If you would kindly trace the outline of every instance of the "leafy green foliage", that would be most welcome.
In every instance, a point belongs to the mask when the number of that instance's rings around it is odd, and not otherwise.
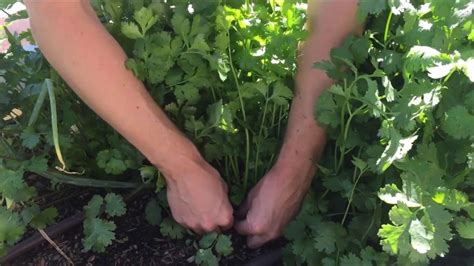
[[[358,16],[361,21],[368,17],[366,30],[361,37],[350,36],[332,52],[329,60],[315,63],[315,67],[324,70],[337,82],[322,94],[315,108],[317,119],[328,133],[329,143],[319,166],[321,182],[315,183],[300,213],[285,235],[289,240],[285,258],[288,264],[327,265],[425,265],[441,256],[447,256],[453,239],[472,240],[474,168],[474,95],[472,88],[474,73],[472,46],[474,31],[472,5],[469,0],[440,1],[360,0]],[[154,1],[92,0],[92,4],[105,27],[121,45],[128,57],[126,66],[139,79],[170,118],[197,146],[208,161],[217,168],[229,185],[232,202],[238,205],[250,186],[269,170],[278,151],[289,110],[298,42],[304,38],[305,6],[302,1],[259,1],[249,4],[236,1]],[[3,199],[0,220],[1,253],[18,240],[28,225],[41,228],[51,223],[56,215],[53,209],[42,210],[32,202],[37,192],[23,179],[29,171],[51,173],[58,162],[54,149],[58,141],[69,169],[100,179],[131,179],[154,185],[157,193],[165,187],[164,177],[127,142],[83,104],[51,67],[38,50],[25,51],[20,44],[26,40],[33,42],[30,32],[14,34],[6,30],[5,35],[11,46],[7,52],[0,54],[0,104],[2,139],[0,143],[0,195]],[[94,196],[85,208],[84,248],[103,252],[115,237],[115,224],[109,218],[125,214],[124,204],[116,194],[108,194],[104,197]],[[200,244],[195,263],[217,265],[218,259],[232,252],[230,237],[213,234]],[[185,230],[168,217],[162,220],[161,211],[167,204],[161,198],[147,203],[145,215],[149,222],[160,226],[161,234],[174,239],[185,237]],[[44,105],[44,80],[50,80],[55,89],[56,111]],[[52,135],[51,124],[57,120],[57,134]],[[11,5],[14,1],[0,3],[0,8]],[[12,20],[24,17],[24,13],[8,18]]]
[[[195,260],[196,264],[206,266],[217,266],[218,264],[218,258],[213,254],[212,250],[208,249],[199,249],[196,254],[196,256]]]
[[[116,175],[124,172],[127,168],[126,164],[120,151],[119,151],[115,149],[111,150],[105,150],[98,153],[97,158],[97,164],[99,167],[104,169],[106,173],[112,174]]]
[[[291,242],[287,248],[287,264],[330,265],[426,265],[437,258],[447,256],[454,237],[472,239],[472,183],[464,182],[473,176],[472,155],[474,144],[471,67],[472,53],[471,27],[474,16],[470,1],[361,1],[359,3],[359,19],[371,16],[364,34],[359,37],[350,36],[337,48],[331,52],[331,60],[316,63],[315,67],[324,70],[336,82],[321,95],[315,107],[316,118],[328,133],[330,140],[319,167],[322,181],[314,185],[314,194],[309,194],[297,219],[287,228],[286,236]],[[367,246],[377,241],[384,253],[372,251],[369,256]],[[442,30],[447,24],[450,32]],[[338,239],[345,239],[344,243],[338,243]]]
[[[158,225],[161,223],[162,219],[162,215],[161,213],[162,209],[157,200],[155,199],[151,199],[147,204],[145,210],[145,217],[148,222],[152,225]]]
[[[4,198],[19,202],[20,201],[25,201],[36,195],[36,189],[27,185],[23,180],[23,176],[24,172],[21,170],[14,171],[9,169],[1,168],[0,166],[0,195]]]
[[[121,197],[114,193],[108,193],[104,198],[106,203],[105,207],[105,211],[109,217],[121,216],[124,215],[126,211],[126,207],[124,202],[123,201],[122,197]]]
[[[222,256],[226,256],[230,255],[233,251],[232,242],[230,237],[222,234],[218,236],[217,241],[215,245],[215,250],[217,253],[218,254]]]
[[[196,254],[195,258],[195,262],[199,265],[217,265],[221,257],[230,255],[233,251],[232,242],[230,236],[213,232],[202,237],[199,242],[199,248]]]
[[[83,223],[84,233],[85,236],[83,242],[85,250],[92,250],[96,252],[105,252],[106,247],[110,245],[115,238],[115,232],[116,226],[114,222],[106,219],[100,218],[104,212],[110,217],[121,216],[125,214],[126,210],[125,204],[120,196],[113,193],[109,193],[104,197],[95,194],[84,208],[85,212],[85,218]]]
[[[470,220],[467,221],[463,221],[456,223],[455,227],[460,236],[460,237],[468,239],[474,239],[474,221]]]
[[[12,212],[2,207],[0,209],[0,255],[4,256],[7,250],[7,247],[13,244],[20,239],[25,231],[25,225],[21,222],[20,217],[16,212]]]
[[[164,219],[163,220],[160,225],[160,231],[162,235],[169,237],[172,239],[180,239],[184,237],[185,230],[182,226],[178,224],[172,219],[168,217]]]
[[[51,225],[55,220],[58,215],[58,213],[57,209],[53,207],[48,207],[50,208],[45,209],[38,213],[31,219],[30,224],[33,227],[39,229],[43,229],[47,227],[45,226]]]
[[[84,246],[85,250],[92,250],[98,252],[105,252],[105,248],[112,243],[115,238],[114,230],[116,229],[116,225],[111,221],[104,220],[99,218],[91,218],[84,221],[84,234],[85,232]]]

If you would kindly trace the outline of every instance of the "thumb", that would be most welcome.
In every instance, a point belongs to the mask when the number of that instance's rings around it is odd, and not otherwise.
[[[240,221],[235,223],[234,227],[237,232],[242,235],[249,235],[254,234],[254,230],[253,229],[250,225],[247,219]]]

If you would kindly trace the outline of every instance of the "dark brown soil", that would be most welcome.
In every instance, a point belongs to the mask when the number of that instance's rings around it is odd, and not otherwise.
[[[159,227],[150,225],[145,218],[145,206],[153,192],[146,192],[127,204],[127,214],[114,220],[117,226],[116,235],[116,240],[104,253],[84,252],[82,241],[83,238],[82,225],[72,228],[67,233],[51,238],[76,265],[194,265],[195,243],[199,238],[190,235],[181,240],[172,240],[160,234]],[[56,221],[60,221],[81,211],[83,207],[95,193],[104,194],[106,190],[62,186],[56,190],[49,189],[47,185],[42,185],[42,181],[37,180],[41,195],[38,202],[41,206],[57,206],[60,216]],[[58,253],[50,243],[46,242],[8,263],[12,265],[68,265],[66,259]],[[243,265],[262,254],[282,246],[283,242],[271,243],[262,249],[252,250],[245,247],[245,239],[234,232],[231,231],[234,248],[233,254],[221,260],[220,265]],[[113,191],[125,195],[129,190]],[[25,235],[25,239],[35,232],[31,231]]]

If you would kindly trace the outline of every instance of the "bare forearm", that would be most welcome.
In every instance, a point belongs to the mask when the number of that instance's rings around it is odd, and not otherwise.
[[[296,172],[303,165],[307,165],[308,161],[313,164],[318,158],[324,147],[326,140],[324,131],[317,123],[314,117],[314,106],[318,98],[323,91],[332,84],[332,81],[323,71],[313,68],[313,63],[323,60],[329,60],[331,49],[337,47],[349,33],[357,32],[356,20],[357,0],[349,0],[347,1],[310,1],[310,8],[314,8],[313,4],[317,5],[316,10],[309,10],[310,16],[309,26],[310,30],[310,37],[304,44],[300,52],[298,59],[298,71],[296,79],[296,89],[289,117],[289,120],[284,143],[280,155],[279,161],[291,161],[292,163],[287,166],[293,168]]]
[[[132,73],[125,68],[124,64],[126,56],[121,48],[102,26],[87,1],[54,2],[25,1],[29,12],[34,36],[41,50],[49,61],[72,88],[92,109],[118,131],[156,165],[165,167],[170,157],[188,156],[197,152],[192,144],[183,136],[179,132],[153,100],[139,80],[134,77]]]

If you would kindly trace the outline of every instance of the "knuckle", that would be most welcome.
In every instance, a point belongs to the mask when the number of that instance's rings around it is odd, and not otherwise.
[[[198,224],[190,222],[186,222],[188,223],[184,223],[184,226],[189,229],[194,230],[199,229],[198,226]]]
[[[215,231],[213,230],[217,227],[212,223],[205,223],[201,225],[202,229],[207,232]]]
[[[251,226],[251,227],[256,234],[263,234],[265,232],[266,228],[264,224],[262,223],[253,223],[249,225]]]
[[[280,233],[276,231],[273,232],[272,231],[269,235],[269,239],[267,240],[272,240],[277,239],[280,235]]]
[[[227,225],[232,224],[233,222],[233,216],[232,214],[229,214],[225,215],[222,219],[222,224]]]

